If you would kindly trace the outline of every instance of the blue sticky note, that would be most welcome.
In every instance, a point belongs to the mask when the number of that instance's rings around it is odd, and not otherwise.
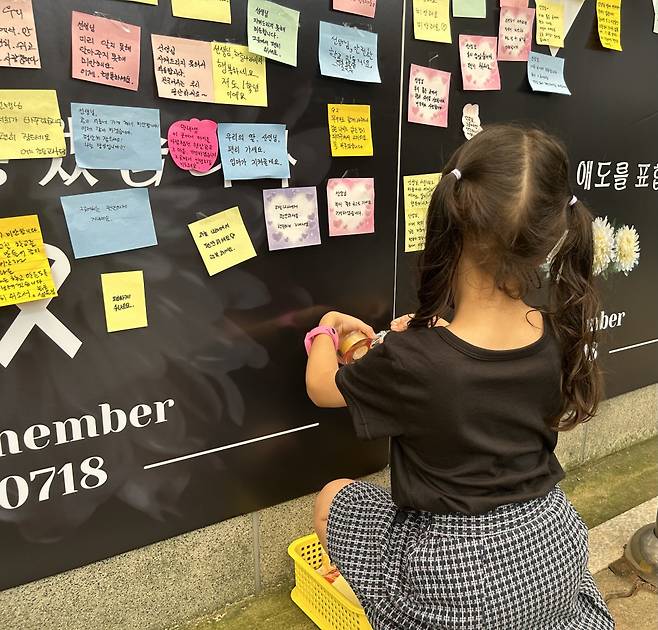
[[[60,197],[74,253],[76,259],[158,245],[154,227],[148,192],[146,187]]]
[[[267,178],[280,179],[290,178],[285,125],[281,124],[246,123],[219,123],[218,128],[218,134],[222,167],[225,180],[241,180]]]
[[[72,133],[76,162],[80,168],[95,169],[160,170],[162,166],[159,110],[143,108],[76,103],[71,103],[72,125]]]
[[[354,28],[342,26],[320,21],[319,32],[319,62],[322,75],[364,82],[381,83],[378,66],[377,49],[378,34]]]
[[[538,91],[572,95],[564,79],[564,60],[565,59],[531,51],[528,58],[528,79],[531,86],[534,91]]]

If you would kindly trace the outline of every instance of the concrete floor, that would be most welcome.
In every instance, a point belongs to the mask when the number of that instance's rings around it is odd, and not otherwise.
[[[590,529],[614,520],[628,527],[629,519],[627,514],[617,519],[613,518],[656,497],[658,487],[658,438],[653,438],[592,463],[572,470],[560,484]],[[290,600],[290,585],[286,584],[255,597],[242,601],[214,614],[183,625],[175,626],[176,630],[313,630],[317,628]],[[658,626],[658,595],[643,586],[636,588],[631,577],[621,577],[606,568],[597,572],[594,577],[615,619],[618,630],[656,630]],[[619,557],[623,552],[623,542],[619,542]],[[611,526],[611,530],[619,532],[619,527]],[[625,540],[626,533],[622,532],[620,540]],[[640,518],[646,518],[646,508]],[[655,503],[651,509],[655,515]]]

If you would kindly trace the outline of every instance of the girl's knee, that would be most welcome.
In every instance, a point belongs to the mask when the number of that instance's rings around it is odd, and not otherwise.
[[[340,490],[354,481],[351,479],[343,478],[334,480],[327,483],[318,494],[315,501],[314,516],[314,520],[327,520],[330,505],[333,499]]]

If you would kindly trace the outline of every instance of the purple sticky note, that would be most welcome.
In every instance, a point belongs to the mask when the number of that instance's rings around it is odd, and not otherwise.
[[[315,187],[300,187],[263,190],[264,209],[269,249],[276,250],[321,244],[318,220],[317,192]]]

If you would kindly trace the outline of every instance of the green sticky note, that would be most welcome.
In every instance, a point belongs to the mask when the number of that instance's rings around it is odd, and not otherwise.
[[[297,66],[297,48],[299,17],[299,12],[266,0],[249,0],[247,20],[248,42],[249,51],[256,53],[268,58],[290,65]]]
[[[486,0],[453,0],[453,17],[484,18],[486,17]]]

